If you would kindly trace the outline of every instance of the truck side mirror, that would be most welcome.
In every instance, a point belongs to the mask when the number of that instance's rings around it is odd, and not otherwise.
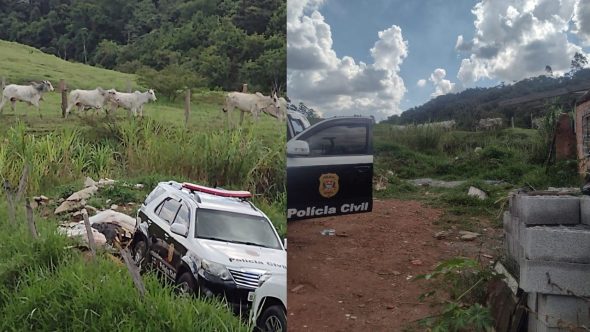
[[[308,156],[310,152],[309,146],[307,142],[306,141],[298,140],[295,140],[287,142],[287,155],[290,156]]]

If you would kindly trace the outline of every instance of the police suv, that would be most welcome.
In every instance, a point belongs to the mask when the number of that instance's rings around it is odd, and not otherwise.
[[[223,296],[231,306],[235,313],[246,314],[251,306],[255,290],[273,275],[286,273],[286,250],[275,228],[266,215],[249,201],[251,194],[246,191],[232,191],[170,181],[160,183],[148,196],[138,211],[137,224],[132,250],[135,262],[141,267],[153,266],[179,287],[181,291],[202,296]]]
[[[291,111],[288,115],[287,170],[287,220],[290,221],[347,214],[368,212],[372,211],[372,189],[373,167],[372,134],[374,119],[370,117],[336,117],[327,119],[310,126],[303,114]]]

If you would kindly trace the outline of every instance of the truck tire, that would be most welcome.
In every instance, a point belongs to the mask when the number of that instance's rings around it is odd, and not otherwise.
[[[257,322],[257,327],[259,331],[266,332],[287,332],[287,327],[286,314],[285,310],[282,306],[278,305],[272,305],[265,309],[259,318]]]
[[[198,295],[197,288],[198,286],[191,272],[184,272],[178,279],[176,283],[177,290],[181,294],[193,296],[194,295]]]

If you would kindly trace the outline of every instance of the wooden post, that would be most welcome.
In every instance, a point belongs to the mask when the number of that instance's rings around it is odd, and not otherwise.
[[[30,204],[29,198],[27,197],[25,202],[26,212],[29,229],[33,238],[34,239],[38,239],[38,235],[35,224],[34,219],[33,210]]]
[[[191,92],[190,88],[186,90],[185,99],[185,127],[187,127],[188,129],[190,110],[191,96]]]
[[[531,129],[535,128],[534,127],[533,119],[533,115],[531,111],[530,115],[531,123]]]
[[[511,119],[511,127],[514,128],[514,116],[512,116]]]
[[[62,117],[65,118],[66,116],[66,110],[68,106],[67,95],[67,85],[64,79],[61,79],[59,84],[59,88],[61,92],[61,101]]]
[[[248,84],[243,84],[242,88],[242,92],[245,93],[249,92],[248,91]]]
[[[145,295],[146,290],[141,278],[138,268],[133,261],[127,249],[120,249],[120,254],[124,261],[126,265],[134,283],[139,292],[140,296],[143,298]]]
[[[26,189],[27,180],[29,169],[28,163],[25,163],[21,177],[19,183],[18,189],[15,191],[10,188],[10,183],[6,180],[3,185],[5,193],[7,198],[8,208],[8,214],[9,220],[12,224],[16,224],[16,210],[17,202],[19,202]]]
[[[132,81],[128,80],[127,79],[126,84],[127,93],[131,93],[132,91],[132,87],[131,82]]]
[[[82,213],[86,230],[88,239],[88,243],[91,250],[93,260],[96,256],[96,248],[92,231],[89,220],[88,214],[85,208],[84,210],[83,208]]]

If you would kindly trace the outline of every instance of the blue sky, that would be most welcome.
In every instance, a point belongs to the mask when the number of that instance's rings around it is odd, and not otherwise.
[[[391,0],[289,0],[287,25],[288,57],[288,94],[295,102],[302,101],[327,116],[359,114],[372,115],[382,119],[421,104],[438,95],[462,91],[466,88],[496,85],[502,81],[507,83],[544,73],[545,65],[550,65],[557,76],[566,72],[575,51],[588,54],[590,43],[590,0],[415,0],[411,1]]]
[[[401,66],[400,75],[403,79],[408,90],[401,103],[401,109],[406,109],[421,104],[430,99],[430,94],[435,90],[431,87],[417,88],[416,84],[419,79],[427,79],[435,68],[445,68],[448,73],[457,73],[461,60],[454,48],[458,35],[463,34],[469,38],[473,38],[473,15],[470,9],[478,2],[473,0],[455,0],[450,7],[449,0],[390,1],[384,0],[372,1],[340,0],[342,1],[328,1],[321,11],[326,21],[332,28],[333,47],[337,55],[346,55],[370,63],[370,49],[377,38],[377,32],[386,29],[395,24],[401,28],[404,37],[408,42],[408,56]]]

